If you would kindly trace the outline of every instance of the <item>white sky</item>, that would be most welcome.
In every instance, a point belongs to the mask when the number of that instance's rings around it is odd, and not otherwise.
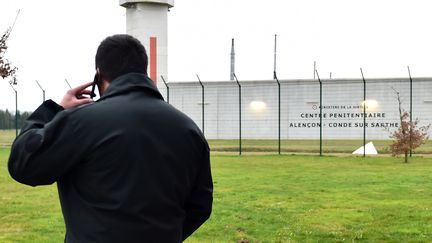
[[[198,73],[202,80],[229,80],[231,37],[236,39],[236,74],[240,80],[272,79],[274,34],[278,34],[278,49],[277,70],[279,79],[313,78],[313,62],[317,61],[317,68],[322,78],[327,78],[331,71],[333,78],[360,78],[359,67],[363,68],[366,78],[385,77],[406,77],[408,64],[414,77],[431,77],[432,39],[431,28],[432,16],[430,12],[432,2],[427,0],[252,0],[176,0],[169,14],[169,40],[168,69],[170,81],[195,81]],[[12,23],[18,8],[22,10],[8,43],[9,47],[6,57],[18,67],[19,110],[35,110],[42,100],[42,93],[34,81],[38,79],[46,91],[46,96],[58,102],[68,88],[64,79],[75,85],[92,80],[94,73],[94,56],[98,45],[106,36],[125,32],[125,10],[118,5],[118,0],[80,0],[68,1],[0,0],[0,31],[1,35]],[[0,109],[15,109],[14,93],[6,80],[0,80]]]

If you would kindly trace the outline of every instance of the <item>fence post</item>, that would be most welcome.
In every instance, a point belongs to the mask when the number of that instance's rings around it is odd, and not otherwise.
[[[169,105],[169,87],[162,74],[161,77],[161,78],[167,89],[167,102]]]
[[[17,97],[17,91],[13,86],[11,83],[9,83],[11,87],[15,93],[15,122],[16,138],[18,135],[18,112]]]
[[[407,66],[409,75],[410,83],[410,157],[412,157],[412,80],[413,82],[411,75],[409,66]]]
[[[204,121],[205,117],[205,110],[204,105],[205,107],[204,100],[205,102],[204,86],[199,77],[197,73],[196,75],[197,77],[202,89],[202,98],[201,96],[202,100],[202,131],[205,136],[205,131],[204,127],[205,123]]]
[[[316,77],[315,79],[316,69],[316,61],[314,61],[314,67],[313,78],[315,81]]]
[[[363,81],[363,157],[367,156],[366,155],[366,147],[365,149],[366,141],[366,83],[362,69],[361,67],[360,69]]]
[[[323,148],[322,137],[322,129],[323,125],[322,120],[323,115],[322,112],[322,81],[321,81],[317,70],[315,68],[316,75],[319,82],[320,92],[320,100],[319,104],[320,108],[320,156],[324,155],[323,154],[323,151],[322,146]]]
[[[45,100],[45,91],[37,80],[36,81],[37,85],[39,86],[43,93],[43,103]]]
[[[278,86],[278,153],[280,156],[281,152],[281,108],[280,91],[280,83],[277,77],[276,72],[275,70],[274,73],[274,78],[277,82]]]
[[[236,73],[233,73],[233,77],[234,77],[238,85],[239,89],[238,88],[239,92],[239,155],[243,154],[242,153],[242,144],[241,123],[242,123],[241,120],[241,86],[235,74]]]
[[[65,77],[65,81],[70,89],[72,89],[72,87],[66,78]]]

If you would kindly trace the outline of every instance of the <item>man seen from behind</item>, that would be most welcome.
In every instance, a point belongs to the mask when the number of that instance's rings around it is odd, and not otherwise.
[[[127,35],[115,35],[104,39],[98,48],[95,59],[96,69],[95,79],[101,98],[94,103],[88,96],[91,92],[85,89],[93,84],[87,83],[69,91],[60,104],[47,100],[29,117],[12,146],[8,166],[10,174],[16,181],[32,186],[47,185],[57,182],[59,196],[66,227],[65,243],[82,242],[181,242],[194,232],[210,215],[212,207],[212,195],[213,187],[210,168],[209,147],[202,133],[191,119],[165,102],[153,82],[147,75],[148,58],[144,46],[134,37]]]

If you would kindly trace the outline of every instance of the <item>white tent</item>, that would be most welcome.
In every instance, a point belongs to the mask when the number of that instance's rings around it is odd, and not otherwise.
[[[377,155],[378,153],[375,147],[371,141],[364,146],[362,146],[353,152],[352,154],[363,155],[365,150],[365,154],[370,155]]]

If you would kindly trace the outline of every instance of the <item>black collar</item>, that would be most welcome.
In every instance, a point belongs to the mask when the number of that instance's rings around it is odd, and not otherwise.
[[[149,93],[158,98],[163,100],[162,96],[153,82],[147,75],[140,73],[128,73],[117,78],[112,81],[107,89],[104,93],[99,100],[103,100],[109,97],[115,96],[132,91],[141,91]]]

